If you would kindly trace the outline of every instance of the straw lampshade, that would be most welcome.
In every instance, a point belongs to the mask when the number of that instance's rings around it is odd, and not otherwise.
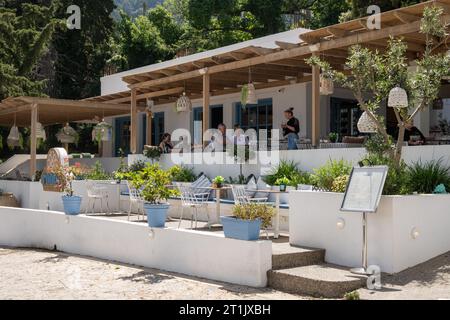
[[[404,89],[397,86],[390,91],[388,101],[388,106],[394,108],[407,108],[408,106],[408,98],[407,93]]]
[[[364,112],[361,116],[358,122],[357,126],[360,133],[375,133],[379,130],[377,130],[377,125],[369,115],[367,112]]]
[[[184,91],[183,93],[177,101],[176,104],[176,111],[179,112],[187,112],[192,110],[192,103],[190,99],[186,94]]]

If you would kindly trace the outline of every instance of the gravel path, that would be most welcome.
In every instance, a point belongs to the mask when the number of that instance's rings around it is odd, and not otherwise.
[[[249,299],[300,299],[300,297],[287,294],[268,289],[257,289],[217,282],[149,269],[102,261],[95,259],[38,250],[0,248],[0,299],[136,299],[190,299],[226,300]]]
[[[0,299],[165,299],[207,299],[211,300],[266,299],[274,300],[279,299],[310,299],[284,293],[269,289],[258,289],[222,283],[166,272],[103,261],[96,259],[40,250],[0,248]],[[379,291],[359,290],[361,299],[450,299],[450,252],[425,263],[394,276],[382,275],[383,289]]]

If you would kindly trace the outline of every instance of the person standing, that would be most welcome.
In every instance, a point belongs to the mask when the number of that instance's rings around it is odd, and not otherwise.
[[[287,123],[282,125],[283,131],[283,135],[288,141],[288,150],[298,150],[297,143],[299,139],[300,128],[300,124],[298,119],[294,117],[294,116],[293,112],[294,108],[289,108],[291,109],[287,109],[284,113],[285,118],[287,119]]]
[[[173,148],[174,148],[173,144],[171,140],[171,136],[169,133],[165,133],[162,137],[159,147],[160,148],[162,153],[165,154],[171,153]]]

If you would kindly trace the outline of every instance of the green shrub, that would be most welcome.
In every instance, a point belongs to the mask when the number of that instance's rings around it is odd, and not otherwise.
[[[347,300],[360,300],[360,296],[358,291],[351,291],[353,292],[349,292],[344,295],[344,299]]]
[[[277,180],[285,178],[289,179],[289,186],[297,187],[298,184],[308,184],[309,180],[309,175],[303,172],[299,169],[297,164],[292,161],[281,161],[279,165],[272,170],[269,175],[268,175],[263,179],[267,184],[272,186],[277,185]]]
[[[393,160],[387,156],[382,156],[374,154],[369,154],[361,161],[360,166],[379,166],[384,165],[389,167],[388,176],[387,174],[385,185],[383,192],[383,195],[403,195],[411,193],[409,182],[408,172],[406,164],[402,160],[398,166],[396,166]]]
[[[216,184],[223,184],[225,182],[225,178],[221,176],[217,176],[213,179],[213,183]]]
[[[275,186],[279,186],[283,185],[287,186],[291,184],[291,183],[290,179],[289,179],[285,177],[279,179],[275,182]]]
[[[421,160],[409,166],[408,171],[409,184],[410,188],[413,192],[417,192],[421,194],[432,194],[438,185],[443,184],[447,190],[450,188],[450,167],[442,164],[442,159],[437,160],[433,160],[423,164]]]
[[[344,175],[335,179],[332,185],[331,191],[333,192],[340,193],[345,193],[350,176],[348,175]]]
[[[152,204],[158,204],[166,201],[170,197],[179,195],[178,190],[167,187],[171,184],[171,176],[169,171],[162,170],[158,164],[148,164],[145,168],[140,171],[131,174],[131,183],[134,188],[142,190],[142,195],[145,201]]]
[[[333,191],[333,184],[335,180],[341,177],[350,175],[352,169],[352,165],[344,160],[342,159],[340,160],[328,160],[327,164],[317,169],[312,170],[315,172],[311,175],[311,181],[314,186],[320,189],[327,191]]]
[[[196,180],[196,176],[193,169],[191,168],[186,167],[182,166],[174,166],[169,169],[170,173],[173,181],[180,182],[193,182]]]
[[[90,171],[86,176],[86,179],[91,180],[110,180],[112,177],[112,175],[108,173],[104,170],[102,165],[100,161],[97,161]]]
[[[273,207],[265,205],[253,203],[249,203],[251,204],[235,205],[233,208],[233,213],[236,218],[243,220],[254,220],[258,219],[258,218],[262,220],[262,227],[265,228],[269,227],[275,214],[275,211]]]

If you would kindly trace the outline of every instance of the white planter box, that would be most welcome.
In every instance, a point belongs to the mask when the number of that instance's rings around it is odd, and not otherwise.
[[[383,197],[377,213],[368,215],[368,259],[369,265],[379,265],[383,272],[396,273],[426,261],[450,250],[450,195],[418,195],[416,196],[393,196]],[[290,195],[290,241],[293,245],[313,247],[326,249],[326,258],[327,262],[349,267],[361,266],[362,236],[362,214],[340,212],[340,208],[343,198],[343,194],[293,191]],[[337,225],[338,221],[344,221],[345,225],[343,229],[339,229]],[[413,229],[418,230],[418,237],[413,238]]]

